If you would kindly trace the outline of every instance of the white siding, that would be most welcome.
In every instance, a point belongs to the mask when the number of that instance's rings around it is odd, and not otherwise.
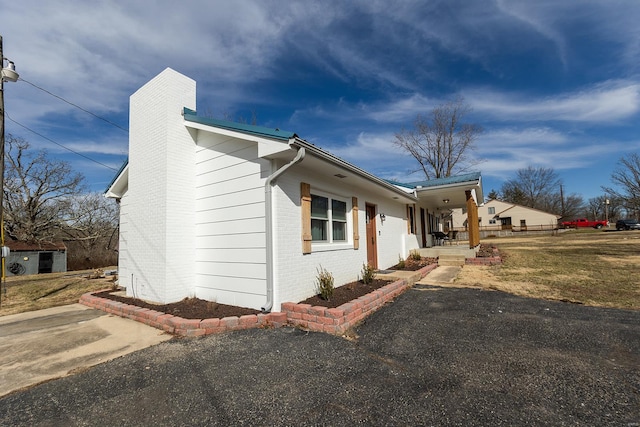
[[[196,296],[221,303],[259,309],[266,300],[266,263],[264,179],[270,172],[270,163],[257,157],[257,146],[255,142],[236,139],[205,132],[199,132],[196,154],[196,200],[195,204],[196,250]]]

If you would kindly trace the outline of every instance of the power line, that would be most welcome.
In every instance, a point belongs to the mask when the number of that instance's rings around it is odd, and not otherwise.
[[[47,137],[24,125],[16,121],[9,116],[5,110],[5,117],[17,125],[23,128],[60,147],[68,151],[86,159],[99,165],[109,169],[116,172],[119,170],[100,162],[81,153],[67,147]]]
[[[89,114],[109,124],[126,132],[128,132],[128,129],[124,128],[117,124],[92,112],[81,107],[43,88],[20,77],[19,80],[24,82],[62,101],[74,107],[79,109],[84,112]]]

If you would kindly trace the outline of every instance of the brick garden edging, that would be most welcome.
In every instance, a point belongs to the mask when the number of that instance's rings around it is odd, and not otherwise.
[[[237,330],[266,327],[280,327],[288,325],[302,327],[310,330],[341,334],[365,318],[380,307],[404,292],[413,284],[401,279],[350,302],[333,309],[306,304],[282,303],[281,312],[264,314],[236,316],[222,318],[202,319],[186,319],[161,312],[99,297],[94,294],[105,290],[83,294],[79,301],[83,305],[137,321],[175,335],[186,337],[195,337]],[[416,271],[416,277],[421,278],[438,266],[433,264]]]
[[[403,293],[414,283],[404,279],[400,279],[374,291],[342,305],[336,308],[329,308],[304,304],[288,302],[281,305],[282,312],[286,313],[288,323],[293,326],[299,327],[313,331],[325,332],[339,335],[345,333],[349,328],[353,327],[386,303]],[[437,264],[432,264],[417,271],[418,279],[424,277],[429,272],[436,268]]]
[[[202,319],[187,319],[153,310],[98,297],[90,293],[82,295],[79,302],[84,305],[122,317],[129,318],[175,335],[186,337],[193,337],[238,330],[265,327],[283,327],[287,322],[286,314],[280,312],[264,314],[236,316],[222,318]]]
[[[498,248],[493,247],[493,257],[485,257],[465,258],[465,265],[489,265],[487,266],[502,264],[502,258],[499,252]]]

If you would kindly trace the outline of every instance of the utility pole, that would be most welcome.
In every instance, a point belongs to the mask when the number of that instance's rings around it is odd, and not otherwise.
[[[16,82],[20,76],[15,71],[14,63],[3,56],[3,48],[2,37],[0,34],[0,237],[2,254],[1,267],[1,284],[4,285],[5,273],[4,218],[4,170],[5,148],[5,123],[4,94],[4,81]],[[5,68],[5,59],[8,63],[8,67]],[[2,291],[6,293],[6,286]]]
[[[0,228],[0,243],[3,249],[4,247],[4,169],[5,147],[5,129],[4,120],[5,116],[4,105],[4,62],[2,37],[0,34]],[[2,293],[6,292],[5,273],[5,259],[3,253],[0,266],[0,304],[2,300]]]
[[[5,118],[4,103],[4,71],[1,71],[0,78],[0,224],[2,224],[2,230],[0,230],[1,234],[2,246],[4,246],[4,225],[3,221],[4,205],[4,169],[5,147],[5,127],[4,122]],[[4,70],[3,42],[1,34],[0,37],[0,70]],[[4,276],[4,267],[2,270],[2,276]]]

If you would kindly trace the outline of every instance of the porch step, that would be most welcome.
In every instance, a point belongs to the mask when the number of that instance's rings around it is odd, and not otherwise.
[[[421,256],[425,257],[429,257],[436,258],[444,255],[453,254],[458,255],[462,255],[466,258],[473,258],[477,255],[475,249],[470,249],[468,245],[452,246],[446,245],[448,246],[439,246],[428,248],[417,249]]]
[[[459,254],[440,254],[438,258],[438,266],[459,266],[461,267],[465,265],[465,255]]]

